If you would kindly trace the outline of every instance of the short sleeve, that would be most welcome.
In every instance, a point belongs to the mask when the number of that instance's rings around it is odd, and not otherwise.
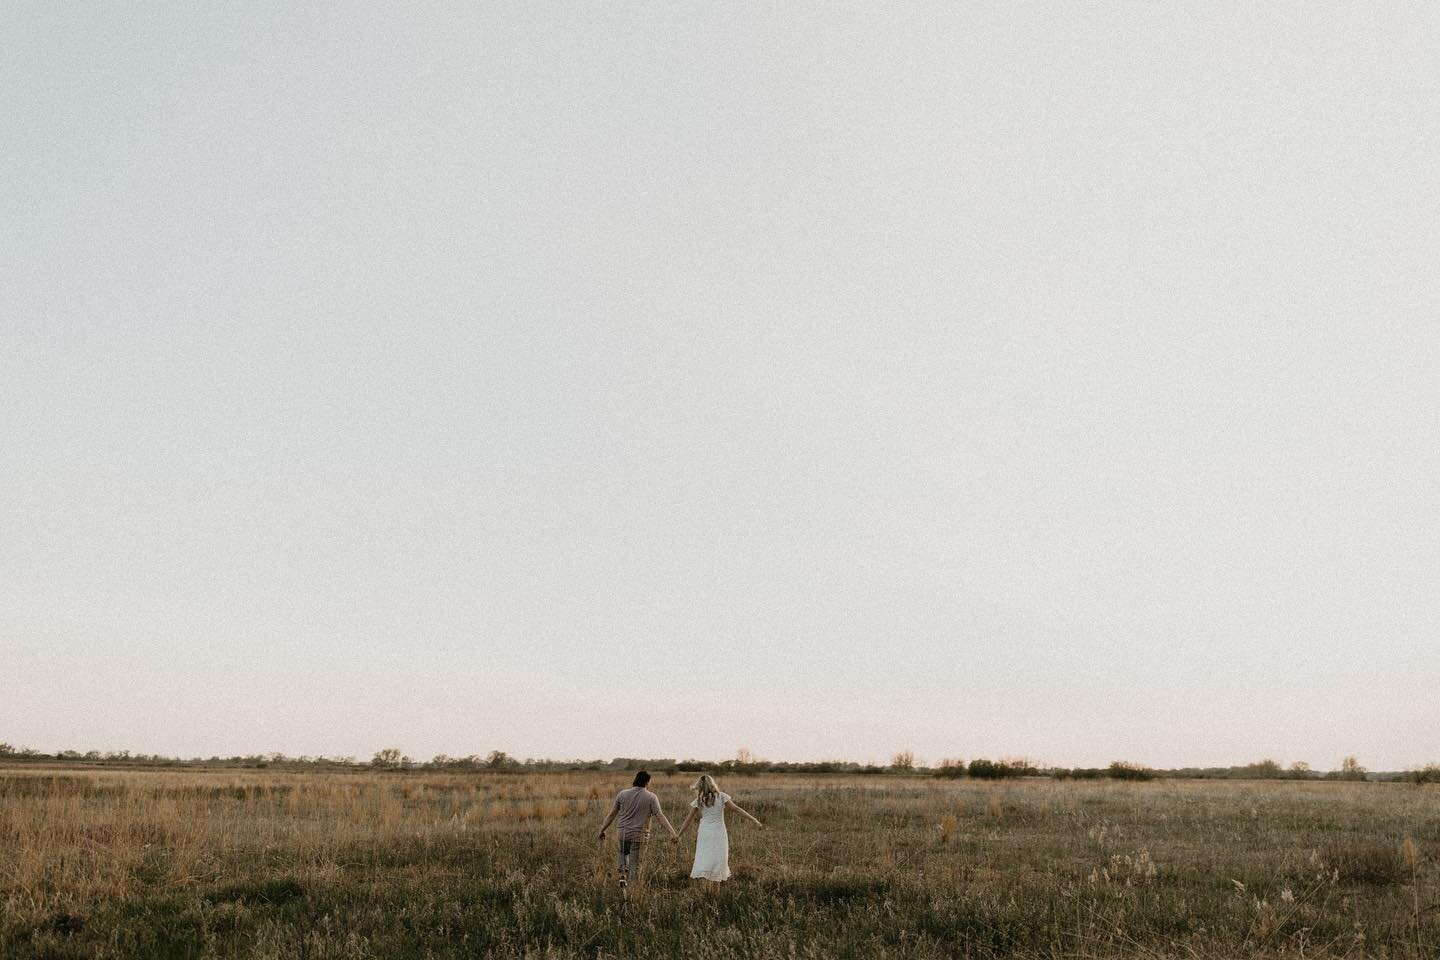
[[[732,798],[729,795],[722,792],[718,795],[718,800],[722,806],[725,804],[730,802]]]
[[[694,809],[699,809],[699,802],[698,798],[690,800],[689,806]]]
[[[612,806],[615,808],[620,808],[622,801],[623,791],[621,794],[617,794],[615,798]]]
[[[650,807],[652,814],[659,815],[661,812],[661,804],[658,796],[652,793],[650,796]]]

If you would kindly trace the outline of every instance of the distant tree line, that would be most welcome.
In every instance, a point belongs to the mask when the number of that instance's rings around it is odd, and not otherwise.
[[[1404,772],[1369,772],[1353,755],[1344,758],[1338,770],[1318,772],[1302,761],[1285,766],[1271,759],[1227,767],[1156,769],[1119,759],[1102,768],[1045,767],[1025,758],[971,759],[946,758],[933,767],[921,765],[910,750],[895,753],[889,764],[865,764],[841,760],[787,762],[762,760],[742,748],[733,758],[717,761],[693,759],[622,757],[607,759],[518,759],[500,750],[454,757],[442,753],[420,761],[395,747],[380,749],[366,762],[351,756],[290,756],[278,753],[182,758],[127,751],[65,750],[50,754],[0,741],[0,760],[14,762],[51,762],[158,767],[224,767],[235,768],[429,770],[492,772],[620,771],[646,769],[652,772],[748,774],[769,773],[880,775],[998,780],[1032,777],[1059,779],[1141,781],[1155,779],[1314,780],[1404,780],[1420,784],[1440,782],[1440,764],[1434,763]]]
[[[1342,761],[1340,769],[1326,772],[1316,771],[1305,761],[1297,761],[1285,767],[1273,759],[1264,759],[1250,764],[1226,767],[1194,768],[1183,768],[1164,771],[1163,776],[1174,778],[1206,779],[1285,780],[1338,780],[1363,781],[1368,779],[1385,780],[1403,779],[1406,775],[1399,773],[1384,773],[1372,774],[1353,756],[1346,756]]]

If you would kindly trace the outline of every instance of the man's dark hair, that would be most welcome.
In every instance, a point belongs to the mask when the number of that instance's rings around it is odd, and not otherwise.
[[[632,786],[643,787],[647,785],[651,778],[651,776],[647,771],[641,770],[635,776]]]

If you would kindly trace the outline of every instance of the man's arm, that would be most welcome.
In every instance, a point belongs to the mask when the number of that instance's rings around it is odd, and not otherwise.
[[[659,818],[670,833],[673,840],[678,841],[679,835],[663,812],[660,801],[657,795],[651,792],[650,796],[651,814]]]
[[[609,815],[602,825],[599,834],[599,839],[603,841],[607,830],[618,814],[620,809],[618,799],[611,809]]]
[[[685,819],[679,827],[677,832],[682,836],[696,815],[696,809],[692,806],[688,811]]]

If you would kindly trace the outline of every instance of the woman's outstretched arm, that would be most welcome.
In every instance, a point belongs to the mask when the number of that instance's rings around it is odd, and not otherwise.
[[[725,804],[725,808],[735,811],[748,819],[758,827],[764,830],[764,825],[757,819],[731,800],[727,800]]]
[[[677,830],[677,835],[683,835],[685,831],[694,818],[696,813],[695,809],[692,806],[687,813],[687,816]]]

